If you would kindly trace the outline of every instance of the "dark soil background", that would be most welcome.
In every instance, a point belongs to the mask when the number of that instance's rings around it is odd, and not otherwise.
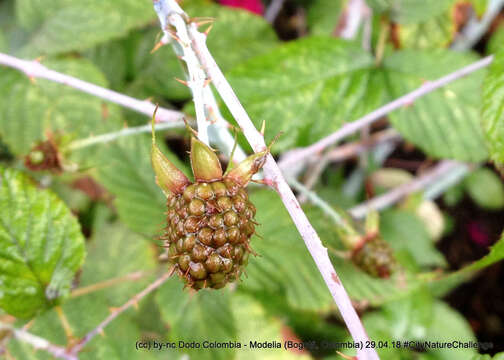
[[[448,303],[462,313],[469,322],[480,342],[488,342],[493,343],[493,348],[488,352],[492,354],[504,351],[504,267],[502,261],[487,268],[478,274],[469,282],[462,284],[449,294],[445,299]],[[458,269],[480,258],[488,253],[489,246],[497,241],[502,230],[504,217],[504,211],[496,212],[488,212],[484,211],[466,198],[455,207],[443,209],[456,220],[456,226],[451,234],[443,238],[437,246],[443,252],[452,269]],[[486,239],[487,245],[483,243]]]

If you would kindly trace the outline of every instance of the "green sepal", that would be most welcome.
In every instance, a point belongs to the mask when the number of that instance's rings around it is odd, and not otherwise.
[[[248,157],[240,163],[233,169],[226,174],[225,177],[232,180],[241,186],[246,186],[251,179],[253,175],[259,171],[263,166],[269,153],[269,149],[260,152],[252,155]]]
[[[154,126],[157,107],[152,119],[152,138],[151,161],[156,177],[156,184],[162,189],[166,196],[170,196],[172,194],[181,194],[186,186],[190,184],[189,179],[164,155],[156,144]]]
[[[192,136],[191,141],[191,150],[190,159],[195,181],[200,182],[210,182],[220,180],[222,179],[222,168],[219,159],[213,150],[205,144]]]

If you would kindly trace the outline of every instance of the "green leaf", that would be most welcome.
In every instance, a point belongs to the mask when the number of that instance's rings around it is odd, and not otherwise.
[[[402,48],[426,49],[441,48],[445,48],[452,42],[454,33],[453,30],[454,26],[452,18],[452,7],[447,7],[445,11],[440,14],[421,22],[406,24],[398,24],[397,30],[399,43]]]
[[[455,287],[462,282],[468,280],[474,275],[476,271],[483,269],[495,263],[504,259],[504,233],[499,240],[491,248],[489,254],[467,266],[457,271],[438,277],[434,278],[430,285],[434,292],[438,295],[446,294],[447,292]]]
[[[456,185],[451,187],[445,192],[443,196],[443,200],[444,204],[450,207],[456,206],[463,198],[464,196],[464,188],[463,184],[458,184]]]
[[[388,319],[390,326],[390,331],[392,338],[397,339],[420,340],[426,336],[433,321],[433,299],[428,289],[421,287],[402,299],[393,301],[385,305],[381,310]]]
[[[120,39],[122,40],[112,41],[99,45],[84,52],[83,55],[97,66],[107,78],[107,79],[110,84],[110,88],[115,89],[122,89],[127,76],[128,66],[128,53],[126,44],[126,40]]]
[[[88,247],[88,255],[80,276],[78,288],[84,288],[105,281],[122,277],[135,272],[141,272],[145,275],[136,281],[126,280],[95,291],[70,299],[62,305],[63,310],[76,337],[82,337],[94,328],[110,314],[110,308],[120,306],[153,281],[154,277],[147,275],[156,268],[155,253],[147,240],[133,233],[118,222],[114,224],[104,224],[96,228],[96,235],[90,239]],[[156,353],[139,352],[134,350],[135,342],[143,338],[135,318],[136,314],[132,309],[123,313],[105,328],[105,336],[96,336],[78,356],[83,359],[109,360],[130,359],[149,359],[159,358]],[[67,340],[58,317],[55,311],[48,311],[37,318],[30,330],[34,334],[41,336],[56,344],[64,344]],[[20,359],[25,359],[25,355],[33,351],[31,347],[24,349],[24,353],[19,353],[21,346],[19,343],[8,348]],[[44,358],[45,351],[38,351],[33,358]],[[172,352],[162,352],[166,356],[175,356]],[[144,304],[142,300],[140,307]]]
[[[399,109],[389,114],[390,120],[394,127],[408,140],[419,147],[429,156],[437,158],[449,158],[475,162],[485,160],[487,156],[487,152],[479,119],[480,89],[483,73],[480,71],[467,78],[458,80],[436,91],[417,99],[412,105]],[[394,99],[421,86],[425,81],[434,80],[473,62],[476,57],[440,49],[436,51],[423,51],[405,50],[395,53],[384,59],[384,79],[390,98]]]
[[[467,320],[459,313],[441,301],[436,301],[433,308],[432,323],[424,339],[425,341],[440,342],[450,342],[455,340],[463,342],[475,342],[476,339]],[[435,355],[435,359],[442,360],[463,359],[469,358],[476,353],[476,349],[470,348],[466,349],[462,348],[454,349],[441,349],[429,350],[428,352]]]
[[[254,237],[251,242],[251,246],[260,256],[250,258],[246,271],[248,275],[239,286],[245,290],[255,292],[265,292],[271,294],[279,294],[285,296],[290,306],[300,309],[326,311],[334,306],[329,292],[315,264],[298,232],[279,198],[270,191],[255,191],[249,196],[257,208],[256,220],[262,225],[256,229],[263,238]]]
[[[476,14],[479,18],[481,18],[487,10],[489,3],[489,1],[487,0],[469,0],[469,1],[473,8]],[[463,1],[461,0],[460,1],[463,3]]]
[[[473,360],[504,360],[504,352],[501,352],[497,354],[496,353],[493,357],[489,355],[476,355],[470,359]]]
[[[348,261],[336,256],[331,256],[331,260],[338,274],[341,281],[344,285],[346,290],[351,298],[356,301],[367,301],[373,306],[378,306],[393,300],[399,299],[409,292],[413,291],[421,285],[420,281],[410,273],[399,274],[388,279],[376,278],[371,276]]]
[[[492,54],[498,53],[501,49],[504,49],[504,26],[502,23],[495,31],[492,35],[490,39],[487,44],[487,53]]]
[[[413,341],[421,341],[427,334],[430,329],[432,323],[433,309],[433,300],[431,294],[422,287],[405,297],[391,302],[378,311],[370,312],[363,316],[363,322],[371,340],[376,342],[379,356],[384,359],[417,359],[410,353],[414,350],[403,346],[402,340]],[[394,346],[392,342],[400,341],[401,347]]]
[[[0,31],[0,51],[5,52],[7,52],[7,41],[1,30]]]
[[[166,199],[159,187],[155,184],[154,173],[150,160],[151,141],[149,136],[139,135],[130,137],[125,137],[101,147],[98,169],[98,179],[115,197],[115,204],[120,218],[127,226],[136,231],[150,236],[160,231],[164,226],[166,206]],[[185,166],[172,154],[167,151],[164,146],[160,146],[164,154],[181,170],[186,170]]]
[[[211,17],[215,19],[212,29],[208,36],[207,45],[223,72],[252,57],[264,53],[272,49],[277,43],[277,38],[271,26],[263,18],[246,11],[238,10],[193,0],[184,9],[190,16]],[[153,54],[149,51],[154,47],[156,36],[159,32],[158,26],[145,34],[139,46],[135,56],[135,64],[139,72],[136,79],[132,85],[131,91],[140,96],[163,95],[169,99],[180,100],[190,97],[190,93],[187,87],[174,80],[175,76],[184,80],[185,76],[182,70],[184,66],[177,58],[171,46],[164,46]]]
[[[282,131],[290,135],[279,138],[273,150],[281,151],[289,147],[306,145],[340,128],[345,122],[355,119],[376,107],[382,102],[382,87],[375,75],[368,70],[375,65],[372,57],[361,49],[360,45],[330,37],[310,37],[286,43],[265,55],[256,57],[232,70],[228,75],[228,79],[258,128],[265,119],[268,128],[266,141],[269,142],[278,132]]]
[[[404,359],[417,358],[419,354],[403,356],[414,349],[404,348],[403,341],[409,341],[450,343],[454,341],[467,342],[475,342],[476,339],[469,325],[463,316],[442,302],[429,300],[427,295],[422,291],[411,296],[420,295],[423,299],[406,298],[398,302],[392,303],[381,311],[369,313],[363,317],[363,323],[371,338],[376,341],[389,341],[389,347],[378,350],[381,357],[387,359]],[[424,348],[429,355],[428,359],[437,360],[469,359],[477,352],[472,348],[458,348],[432,349]],[[401,341],[401,350],[395,349],[391,346],[391,341]]]
[[[438,266],[445,266],[446,262],[442,254],[437,250],[424,225],[420,219],[412,213],[404,211],[393,211],[385,211],[381,216],[380,221],[380,231],[383,238],[390,243],[396,253],[400,253],[407,252],[408,256],[404,257],[405,261],[401,261],[401,256],[398,260],[406,267],[410,268],[408,262],[412,259],[419,267]]]
[[[42,2],[35,0],[18,0],[16,4],[16,12],[18,20],[27,28],[33,31],[33,36],[21,51],[26,56],[39,56],[45,54],[53,54],[86,49],[100,43],[125,35],[129,30],[147,24],[156,17],[151,1],[119,0],[114,1],[88,0],[77,1],[67,0],[50,0]]]
[[[504,184],[497,174],[488,168],[480,168],[471,173],[466,179],[465,182],[466,190],[475,203],[477,203],[481,208],[492,210],[497,210],[504,207]]]
[[[312,1],[308,10],[306,19],[311,35],[329,35],[333,33],[338,23],[338,19],[340,18],[343,7],[342,1],[324,0],[315,0],[317,1]]]
[[[0,2],[0,29],[3,33],[5,42],[4,43],[5,48],[2,50],[6,53],[12,53],[24,44],[29,34],[25,30],[18,26],[15,15],[15,8],[16,4],[14,0],[7,0]]]
[[[455,0],[403,0],[399,1],[391,0],[368,0],[368,5],[376,11],[380,13],[387,13],[393,21],[402,24],[409,24],[423,22],[440,14],[453,4]]]
[[[196,342],[201,344],[205,341],[212,342],[233,342],[238,340],[235,320],[232,309],[231,295],[229,289],[225,289],[218,291],[204,289],[192,294],[183,289],[183,283],[178,278],[174,277],[164,284],[158,291],[156,298],[164,320],[170,324],[169,340],[175,342],[180,350],[179,341],[187,343]],[[233,358],[236,349],[204,349],[202,344],[200,349],[181,349],[192,357],[199,359],[228,359]]]
[[[238,332],[238,340],[243,345],[242,349],[237,351],[236,356],[236,360],[253,360],[257,359],[266,360],[307,360],[312,358],[306,354],[302,355],[283,349],[270,348],[250,349],[250,343],[256,341],[257,343],[270,342],[274,341],[283,344],[284,339],[283,335],[284,327],[283,322],[277,318],[269,317],[263,306],[261,304],[247,296],[238,293],[234,293],[232,299],[232,307],[233,315],[236,320],[236,324]]]
[[[235,68],[228,74],[228,78],[258,128],[264,119],[268,123],[267,142],[281,130],[290,136],[281,137],[274,149],[278,152],[294,146],[306,146],[337,130],[346,123],[357,119],[383,104],[418,88],[424,81],[436,79],[474,61],[475,57],[445,50],[423,51],[403,50],[386,57],[380,67],[376,67],[374,60],[356,44],[328,37],[313,37],[293,41],[279,47],[266,55],[256,57]],[[487,155],[478,113],[481,72],[458,81],[419,99],[413,104],[390,113],[391,122],[406,139],[418,146],[431,157],[478,161],[486,159]]]
[[[484,82],[483,89],[482,122],[488,145],[491,159],[498,164],[504,164],[504,49],[497,53]]]
[[[20,318],[28,318],[59,303],[68,294],[75,273],[83,263],[85,255],[84,241],[78,222],[61,200],[50,191],[38,189],[25,175],[14,170],[0,168],[0,307],[8,313]]]
[[[45,140],[45,132],[49,131],[57,135],[63,133],[71,138],[86,137],[113,129],[117,129],[121,125],[117,106],[105,104],[100,99],[57,83],[42,79],[37,79],[34,84],[23,74],[17,71],[8,69],[0,69],[0,88],[3,95],[0,99],[0,134],[14,154],[20,155],[26,154],[36,141]],[[106,87],[106,82],[102,74],[89,62],[81,59],[70,60],[46,60],[43,64],[49,68]],[[87,152],[95,149],[86,149]],[[104,108],[108,109],[105,113]]]

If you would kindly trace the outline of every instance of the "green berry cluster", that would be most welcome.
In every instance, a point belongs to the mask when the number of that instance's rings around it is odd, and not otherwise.
[[[163,238],[166,242],[170,262],[174,264],[179,274],[189,286],[195,289],[208,288],[222,288],[229,282],[238,280],[248,262],[248,258],[251,251],[250,240],[255,231],[254,218],[256,211],[255,206],[249,201],[246,190],[231,180],[226,179],[222,181],[195,183],[187,186],[181,195],[172,195],[167,197],[167,224]]]

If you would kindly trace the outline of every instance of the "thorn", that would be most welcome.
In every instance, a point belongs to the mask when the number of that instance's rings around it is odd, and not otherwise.
[[[189,87],[188,82],[175,77],[174,79],[178,82],[188,87]]]
[[[144,98],[144,101],[147,102],[151,103],[153,98],[151,95],[149,98],[148,96],[145,100]]]
[[[253,233],[262,240],[264,240],[264,238],[261,234],[260,236],[257,232]]]
[[[104,328],[100,328],[99,327],[98,332],[102,337],[105,337],[105,333],[103,329]]]
[[[207,284],[207,280],[205,279],[204,281],[203,288],[206,288]]]
[[[252,179],[251,181],[255,183],[271,187],[273,187],[273,182],[269,179]]]
[[[118,307],[110,307],[108,308],[109,310],[112,314],[116,313],[119,309]]]
[[[258,255],[251,247],[248,241],[245,241],[244,244],[247,250],[255,256],[259,256]]]
[[[36,58],[35,57],[34,62],[41,63],[41,61],[43,61],[45,57],[46,56],[40,56]]]
[[[203,33],[207,38],[208,36],[208,35],[212,29],[214,24],[212,23]]]
[[[414,100],[413,100],[406,102],[403,106],[403,108],[408,108],[413,106],[414,104]]]
[[[154,53],[161,48],[164,44],[162,41],[158,41],[150,52],[150,54],[153,54]]]
[[[210,105],[205,105],[205,107],[207,111],[208,117],[208,122],[209,120],[211,124],[215,124],[218,120],[218,119],[214,110],[213,107],[209,106]]]
[[[198,27],[209,23],[213,23],[215,19],[211,17],[196,17],[189,19],[189,23],[193,23],[197,25]]]
[[[183,119],[187,129],[197,138],[198,136],[198,132],[191,127],[188,122],[186,118]]]
[[[270,153],[271,151],[272,146],[276,143],[279,138],[279,137],[283,135],[283,132],[278,132],[280,133],[277,133],[273,139],[267,147],[267,149]]]
[[[30,81],[32,84],[36,84],[37,82],[35,77],[30,75],[28,77]]]
[[[190,268],[189,266],[184,275],[184,277],[188,278],[186,277],[188,276],[190,269]]]
[[[208,78],[204,81],[203,87],[209,86],[207,85],[210,84],[211,80],[212,79]]]
[[[180,43],[182,43],[182,42],[178,36],[177,36],[175,31],[171,29],[166,29],[166,33],[169,35],[175,40]]]
[[[168,276],[171,277],[173,275],[177,268],[177,266],[174,266],[170,269],[169,274]]]
[[[265,131],[265,129],[266,123],[264,119],[261,126],[261,128],[260,132],[263,137],[264,137]]]
[[[133,301],[132,305],[135,309],[136,310],[138,311],[139,310],[139,306],[138,301],[134,300],[136,301]]]

